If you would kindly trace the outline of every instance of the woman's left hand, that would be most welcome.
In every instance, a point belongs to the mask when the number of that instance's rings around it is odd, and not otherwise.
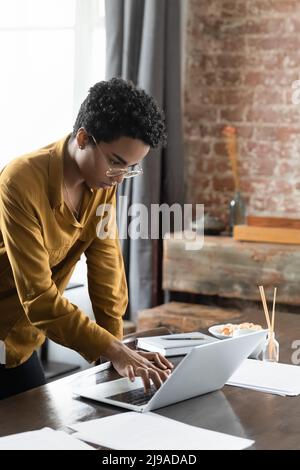
[[[167,369],[172,369],[174,368],[173,364],[169,361],[162,355],[160,353],[154,352],[149,352],[141,351],[137,350],[138,354],[150,361],[160,369],[164,370],[166,365]]]

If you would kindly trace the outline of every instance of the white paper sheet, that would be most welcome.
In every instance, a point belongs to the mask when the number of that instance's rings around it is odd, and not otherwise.
[[[95,450],[94,448],[78,440],[64,432],[60,431],[56,431],[50,428],[44,428],[40,430],[16,434],[7,436],[0,438],[0,450]]]
[[[252,445],[254,441],[208,430],[201,428],[189,425],[164,417],[152,412],[146,413],[127,412],[103,418],[75,424],[69,426],[73,429],[79,432],[80,437],[88,441],[111,449],[124,450],[204,450],[209,449],[218,450],[239,450],[244,449]]]
[[[300,394],[300,368],[299,366],[253,360],[247,359],[232,376],[226,384],[246,388],[247,388],[273,394],[295,396]]]

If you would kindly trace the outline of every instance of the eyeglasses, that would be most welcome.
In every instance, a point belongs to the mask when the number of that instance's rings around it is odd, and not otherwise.
[[[138,164],[133,165],[125,168],[121,166],[120,162],[118,162],[107,156],[103,150],[100,144],[98,144],[95,138],[91,135],[91,137],[96,146],[101,152],[101,153],[105,160],[108,166],[108,170],[106,172],[106,176],[111,177],[117,177],[121,176],[124,178],[130,178],[143,174],[143,170],[141,166]],[[117,167],[113,168],[112,165],[117,166],[119,167]]]

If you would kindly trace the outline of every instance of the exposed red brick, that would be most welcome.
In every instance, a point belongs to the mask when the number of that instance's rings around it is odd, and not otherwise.
[[[204,159],[206,158],[201,158],[201,156],[199,156],[199,159],[196,164],[195,169],[196,170],[198,175],[202,175],[209,179],[211,182],[210,174],[215,171],[215,162],[210,160]]]
[[[215,168],[218,173],[223,173],[223,174],[230,171],[230,164],[225,156],[223,155],[224,158],[223,159],[216,162],[215,167]]]
[[[278,88],[280,89],[277,88],[268,90],[262,89],[257,89],[254,96],[255,96],[254,100],[257,105],[283,105],[287,104],[286,101],[286,93],[284,89]]]
[[[254,68],[255,69],[259,69],[263,66],[264,70],[271,70],[279,69],[281,70],[286,67],[286,65],[290,66],[297,67],[299,62],[299,56],[298,52],[291,52],[287,55],[285,52],[277,51],[273,51],[270,53],[266,53],[266,51],[258,49],[250,49],[247,54],[247,65],[251,72],[255,72]]]
[[[283,178],[284,178],[295,173],[295,165],[294,165],[290,162],[281,162],[278,166],[277,171],[279,175]],[[278,189],[280,192],[282,189],[287,187],[290,191],[291,189],[291,183],[284,180],[281,181],[281,185]]]
[[[264,123],[268,123],[272,124],[276,123],[289,124],[297,123],[299,121],[300,115],[299,111],[294,108],[290,109],[275,107],[265,107],[257,106],[249,110],[246,114],[246,120],[250,122],[257,123],[261,122]]]
[[[257,175],[262,176],[268,176],[273,177],[275,172],[276,165],[276,161],[273,162],[269,159],[259,158],[255,158],[255,156],[254,155],[251,164],[251,172],[253,176]]]
[[[226,51],[225,53],[218,55],[214,56],[215,64],[216,62],[216,67],[221,68],[227,68],[231,69],[238,68],[245,66],[246,62],[246,58],[244,54],[237,53],[236,55],[232,54],[230,54]]]
[[[227,31],[233,34],[240,35],[259,35],[274,34],[274,31],[283,34],[287,33],[291,30],[285,22],[283,22],[281,18],[263,18],[247,18],[239,19],[233,23],[233,21],[218,25],[223,33]]]
[[[247,39],[247,47],[258,49],[258,50],[273,51],[275,52],[279,50],[280,51],[284,50],[288,52],[292,50],[298,49],[300,45],[300,38],[296,35],[292,35],[290,34],[286,36],[277,36],[257,37],[253,37],[249,36]]]
[[[250,72],[246,72],[244,78],[244,83],[245,85],[250,87],[254,87],[261,84],[263,81],[265,77],[265,73],[264,72],[256,71],[248,71]]]
[[[243,138],[250,139],[252,138],[254,131],[254,129],[252,125],[251,126],[243,125],[239,125],[237,126],[236,127],[238,136]]]
[[[300,13],[299,2],[298,0],[249,0],[251,1],[246,0],[244,3],[246,4],[246,13],[256,15],[261,15],[280,14],[281,18],[288,16],[285,14],[295,14]]]
[[[216,176],[213,180],[213,189],[216,191],[233,191],[234,189],[234,183],[232,177],[224,177]]]
[[[222,110],[224,109],[222,109],[220,113],[221,120],[231,122],[240,122],[245,120],[245,111],[244,107],[240,106],[238,107],[233,107]]]
[[[280,143],[285,142],[291,142],[296,139],[300,141],[300,127],[283,127],[279,125],[278,127],[266,126],[262,125],[254,128],[255,132],[255,136],[257,140],[265,140],[276,141]]]
[[[294,137],[298,139],[300,138],[300,127],[293,127],[295,128],[289,127],[280,127],[276,129],[276,138],[283,141],[283,140],[287,141],[290,140]],[[300,122],[297,122],[294,124],[298,125],[296,124],[300,125]]]
[[[217,110],[215,107],[205,106],[197,106],[195,102],[189,106],[189,116],[193,119],[208,121],[216,121],[217,115]]]
[[[228,1],[222,1],[221,4],[222,16],[225,17],[244,17],[247,11],[246,6],[246,2]]]
[[[294,69],[272,69],[270,70],[266,68],[264,71],[255,72],[249,71],[251,72],[246,71],[244,75],[244,85],[248,87],[254,87],[259,86],[263,87],[266,91],[272,87],[273,89],[274,87],[278,88],[282,86],[287,87],[291,87],[293,82],[298,79],[298,70]]]
[[[210,212],[226,221],[228,217],[228,203],[233,193],[233,182],[222,130],[225,124],[233,125],[237,128],[240,178],[242,191],[248,203],[249,213],[284,216],[300,217],[300,105],[293,104],[292,82],[300,79],[300,0],[211,0],[207,2],[189,0],[188,5],[184,107],[184,123],[186,162],[187,199],[190,203],[202,202]]]
[[[270,155],[274,155],[274,146],[272,142],[268,143],[259,143],[255,141],[247,141],[245,145],[245,150],[249,156],[250,154],[252,159],[254,155],[258,158],[263,159],[271,163],[273,168],[274,166],[274,162],[270,159]]]
[[[287,24],[289,28],[289,30],[295,32],[299,33],[300,31],[300,22],[299,18],[293,17],[292,17],[288,19]]]

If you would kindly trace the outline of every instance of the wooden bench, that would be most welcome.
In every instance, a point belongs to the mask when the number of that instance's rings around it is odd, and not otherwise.
[[[214,307],[204,305],[175,302],[171,302],[156,307],[139,311],[137,322],[137,330],[146,330],[161,327],[166,327],[172,332],[183,332],[196,331],[200,329],[206,329],[215,324],[220,322],[220,317],[223,323],[234,321],[237,322],[242,315],[242,313],[237,310]]]
[[[222,297],[224,298],[260,301],[258,285],[263,284],[267,294],[273,295],[273,287],[277,285],[277,303],[295,306],[300,306],[300,252],[299,245],[292,245],[264,243],[239,242],[229,237],[217,236],[205,236],[204,244],[202,249],[186,250],[186,241],[173,238],[164,240],[163,269],[163,290]],[[197,245],[197,241],[189,242],[189,246]]]

